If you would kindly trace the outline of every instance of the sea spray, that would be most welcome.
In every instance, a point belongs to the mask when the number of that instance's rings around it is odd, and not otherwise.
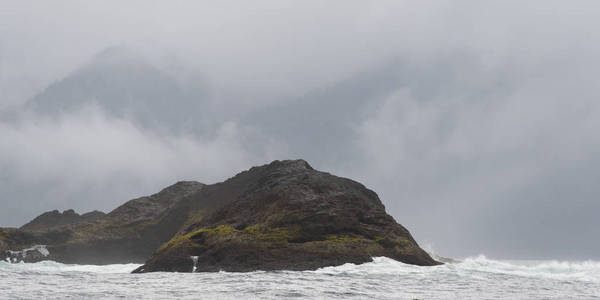
[[[20,262],[25,261],[29,258],[44,258],[49,256],[50,254],[49,250],[46,247],[46,245],[34,245],[32,247],[20,250],[14,251],[16,250],[7,250],[5,259],[7,262],[16,263]]]
[[[192,272],[196,272],[198,260],[198,256],[191,256],[191,258],[193,262],[193,267]]]

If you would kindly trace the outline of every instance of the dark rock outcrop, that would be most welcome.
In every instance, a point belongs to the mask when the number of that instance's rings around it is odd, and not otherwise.
[[[386,213],[384,207],[376,194],[357,182],[314,170],[303,160],[290,161],[275,161],[267,165],[250,169],[222,183],[207,186],[186,200],[201,204],[195,220],[180,231],[168,242],[161,246],[151,258],[134,272],[171,271],[183,272],[200,271],[212,271],[297,270],[304,270],[349,263],[362,263],[371,261],[373,256],[386,256],[406,263],[420,265],[434,265],[439,264],[420,248],[407,230]]]
[[[386,256],[406,263],[420,265],[433,265],[440,264],[419,247],[408,231],[387,214],[377,194],[357,182],[315,170],[304,160],[278,161],[245,171],[221,183],[206,185],[196,182],[179,182],[151,196],[139,198],[129,201],[107,214],[96,212],[80,215],[70,210],[63,212],[54,211],[43,214],[21,228],[0,228],[0,260],[29,262],[51,260],[66,263],[99,264],[146,262],[134,272],[171,271],[185,272],[202,271],[304,270],[347,263],[364,263],[376,256]]]
[[[98,220],[105,216],[106,214],[102,212],[98,211],[94,211],[86,213],[82,215],[77,214],[74,210],[70,209],[71,210],[65,210],[62,214],[57,210],[52,211],[44,213],[28,223],[24,225],[20,228],[21,230],[32,231],[43,231],[53,227],[64,225],[71,225],[84,222],[90,222]]]
[[[0,260],[10,258],[30,262],[45,260],[52,260],[65,263],[100,264],[143,262],[159,246],[170,239],[182,227],[189,216],[187,211],[175,214],[172,208],[175,204],[191,194],[203,188],[204,184],[196,182],[178,182],[156,194],[131,200],[107,214],[96,212],[79,215],[70,209],[62,213],[55,211],[44,213],[19,229],[9,228],[0,229]],[[22,252],[22,250],[31,248],[37,245],[46,245],[47,254],[41,256],[35,251]]]

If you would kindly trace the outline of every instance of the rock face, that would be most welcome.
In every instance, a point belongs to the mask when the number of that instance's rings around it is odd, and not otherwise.
[[[107,214],[96,212],[79,215],[70,209],[62,213],[55,211],[44,213],[19,229],[9,228],[0,229],[0,259],[33,262],[43,260],[52,260],[65,263],[102,264],[144,262],[154,250],[181,229],[188,217],[189,212],[173,210],[173,206],[184,198],[203,188],[204,184],[196,182],[179,182],[154,195],[131,200]],[[41,249],[36,245],[46,245],[44,253],[35,250]],[[23,251],[33,247],[32,251]]]
[[[98,211],[94,211],[86,213],[82,215],[77,214],[74,210],[70,209],[65,211],[61,213],[57,210],[47,212],[37,217],[30,222],[22,226],[20,229],[28,231],[43,231],[49,228],[58,226],[63,225],[75,224],[85,222],[89,222],[94,221],[100,219],[106,215],[105,213]]]
[[[195,220],[191,221],[169,241],[160,247],[148,261],[134,272],[173,271],[181,272],[208,271],[305,270],[348,263],[362,263],[371,261],[373,256],[386,256],[406,263],[426,266],[439,264],[420,248],[407,230],[386,213],[384,207],[376,194],[357,182],[314,170],[303,160],[290,161],[275,161],[268,165],[252,168],[222,183],[207,186],[188,199],[200,208],[194,215]]]
[[[206,185],[196,182],[179,182],[154,195],[131,200],[107,214],[96,212],[80,215],[71,210],[61,213],[57,211],[47,212],[20,228],[0,228],[0,260],[33,262],[43,260],[53,260],[65,263],[102,264],[140,262],[145,264],[133,272],[173,271],[182,272],[202,271],[305,270],[348,263],[364,263],[376,256],[384,256],[407,263],[426,266],[440,264],[419,247],[408,231],[387,214],[377,194],[357,182],[315,170],[304,160],[278,161],[245,171],[221,183]]]

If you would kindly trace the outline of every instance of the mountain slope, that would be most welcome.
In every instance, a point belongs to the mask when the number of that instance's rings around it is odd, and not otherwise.
[[[177,79],[142,58],[136,53],[126,48],[120,47],[112,47],[98,54],[88,63],[61,80],[53,83],[27,103],[28,108],[41,115],[58,116],[76,111],[88,106],[94,106],[100,109],[112,117],[130,120],[143,127],[155,130],[167,130],[176,132],[188,129],[200,130],[206,115],[206,98],[209,91],[204,84],[198,80],[185,84],[180,83]]]

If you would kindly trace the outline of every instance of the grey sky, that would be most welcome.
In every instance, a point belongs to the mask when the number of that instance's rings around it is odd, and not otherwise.
[[[600,208],[598,180],[600,176],[600,62],[599,3],[592,1],[341,1],[337,2],[273,1],[167,2],[153,5],[144,1],[52,2],[0,0],[0,205],[0,226],[19,226],[46,210],[74,208],[79,212],[100,209],[106,211],[133,197],[152,193],[177,180],[188,179],[212,184],[249,167],[275,159],[304,158],[318,169],[359,180],[377,192],[391,214],[407,227],[421,244],[448,256],[486,255],[508,258],[600,259]]]

